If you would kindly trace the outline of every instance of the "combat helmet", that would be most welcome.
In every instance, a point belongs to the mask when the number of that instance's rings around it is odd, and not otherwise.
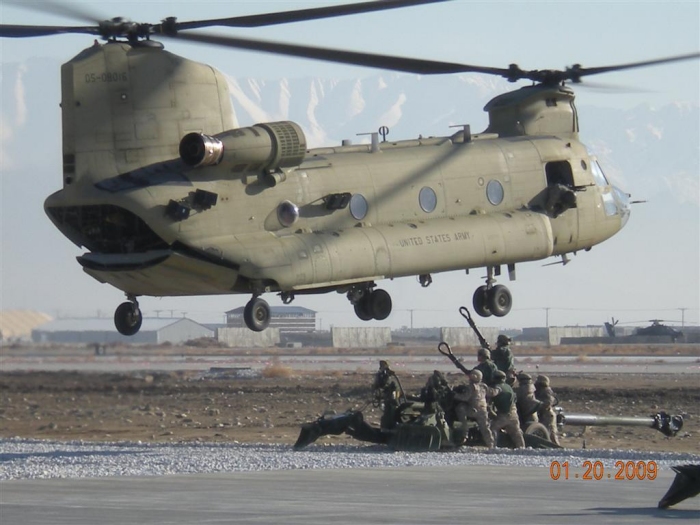
[[[505,381],[506,377],[506,373],[500,370],[497,370],[493,375],[493,379],[495,383],[500,383]]]
[[[550,381],[547,375],[539,375],[536,380],[535,384],[547,387],[550,385]]]
[[[522,383],[527,383],[532,382],[532,377],[531,375],[524,372],[520,372],[517,376],[518,381]]]
[[[473,380],[473,382],[478,383],[482,381],[483,377],[482,371],[474,369],[469,373],[470,380]]]
[[[480,348],[477,353],[478,358],[479,357],[482,357],[486,359],[491,359],[491,354],[489,350],[485,348]]]
[[[497,339],[497,346],[505,346],[510,344],[512,340],[511,338],[504,334],[500,334]]]

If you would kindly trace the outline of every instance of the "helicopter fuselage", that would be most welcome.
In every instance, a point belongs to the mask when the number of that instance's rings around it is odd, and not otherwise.
[[[223,75],[213,69],[155,48],[112,43],[85,50],[63,68],[64,188],[48,198],[45,207],[50,218],[67,237],[90,251],[78,259],[87,273],[136,297],[268,292],[301,293],[347,289],[358,283],[370,283],[382,279],[483,267],[493,268],[585,250],[611,237],[624,226],[630,212],[627,196],[610,184],[578,138],[578,123],[571,90],[561,87],[529,87],[498,97],[487,106],[491,122],[485,133],[472,135],[468,127],[450,136],[382,143],[374,133],[371,143],[307,149],[303,131],[294,123],[282,122],[237,129]],[[202,163],[188,154],[201,152]]]

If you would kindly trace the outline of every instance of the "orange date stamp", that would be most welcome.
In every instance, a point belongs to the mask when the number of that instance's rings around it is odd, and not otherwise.
[[[593,461],[587,460],[582,462],[581,467],[572,464],[568,461],[560,462],[555,460],[550,463],[549,473],[552,480],[567,480],[571,479],[594,480],[601,480],[605,479],[618,480],[647,480],[652,481],[656,479],[658,472],[658,467],[656,461],[624,461],[620,460],[616,461],[613,468],[606,468],[602,461]]]

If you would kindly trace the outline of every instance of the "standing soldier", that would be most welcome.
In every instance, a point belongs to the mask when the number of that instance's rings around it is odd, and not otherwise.
[[[508,384],[512,385],[514,383],[515,375],[514,358],[510,348],[511,338],[504,334],[500,334],[497,339],[496,348],[491,353],[491,357],[497,368],[506,374]]]
[[[525,446],[523,433],[520,427],[516,407],[516,397],[511,386],[506,383],[506,374],[499,369],[494,375],[495,386],[491,389],[491,400],[496,412],[496,416],[491,423],[491,430],[493,435],[497,437],[500,430],[504,429],[513,442],[515,448],[524,448]]]
[[[514,390],[516,397],[516,404],[518,412],[520,418],[521,428],[525,428],[530,424],[538,421],[538,417],[537,413],[541,403],[535,398],[535,386],[532,381],[532,377],[526,373],[522,372],[517,375],[518,383]]]
[[[558,404],[558,400],[550,386],[550,382],[548,376],[540,375],[535,382],[535,395],[537,400],[541,402],[538,414],[540,422],[547,428],[550,434],[550,439],[554,444],[559,445],[556,417],[554,407]]]
[[[479,364],[473,369],[480,371],[482,375],[482,379],[486,386],[491,387],[493,386],[493,376],[498,369],[491,359],[491,354],[489,350],[485,348],[480,348],[477,353],[477,357]]]
[[[379,365],[379,369],[376,373],[372,388],[374,393],[375,405],[382,407],[383,411],[380,423],[381,429],[391,429],[396,426],[397,418],[397,410],[401,402],[405,401],[405,397],[398,379],[395,374],[390,368],[388,362],[384,360],[380,360]]]
[[[482,381],[482,373],[478,370],[474,369],[469,374],[469,383],[455,393],[454,397],[456,417],[461,422],[464,429],[467,429],[467,418],[471,418],[476,420],[485,445],[489,448],[494,448],[494,440],[489,425],[486,396],[489,389]]]

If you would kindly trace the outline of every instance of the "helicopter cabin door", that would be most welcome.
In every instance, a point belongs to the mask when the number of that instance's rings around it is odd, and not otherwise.
[[[567,160],[553,160],[545,163],[545,171],[547,186],[545,196],[545,203],[544,207],[547,214],[551,219],[552,229],[554,237],[554,248],[556,253],[567,252],[568,248],[575,249],[578,241],[578,217],[576,187],[571,163]]]

